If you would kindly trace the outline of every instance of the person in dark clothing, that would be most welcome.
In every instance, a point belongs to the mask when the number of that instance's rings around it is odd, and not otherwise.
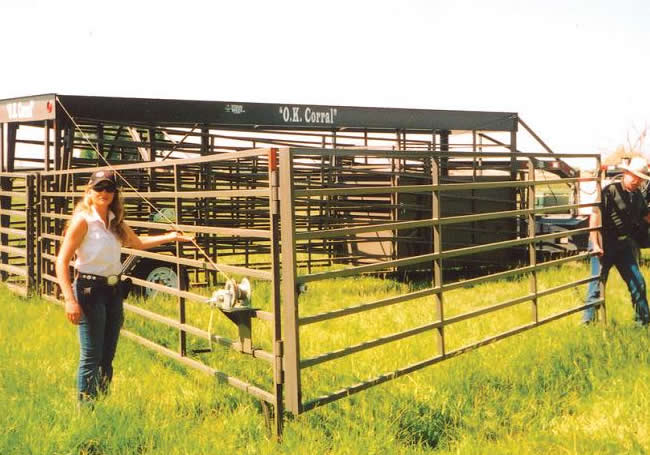
[[[603,187],[600,207],[594,207],[590,216],[589,227],[596,227],[602,224],[602,231],[596,230],[590,232],[590,248],[594,254],[591,258],[591,276],[600,274],[600,281],[606,284],[611,267],[615,266],[628,287],[635,312],[635,320],[646,327],[650,321],[645,281],[640,269],[636,253],[637,247],[632,235],[639,230],[639,225],[642,219],[650,222],[646,200],[639,190],[642,182],[650,179],[647,168],[647,161],[641,157],[635,157],[626,165],[620,166],[624,171],[622,179]],[[599,280],[589,282],[586,303],[594,303],[601,298]],[[584,312],[582,321],[587,324],[593,322],[596,316],[596,307],[589,307]]]

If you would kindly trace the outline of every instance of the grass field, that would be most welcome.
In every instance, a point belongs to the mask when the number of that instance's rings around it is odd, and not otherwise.
[[[239,453],[346,454],[434,453],[439,454],[594,454],[642,454],[650,452],[650,334],[634,325],[626,288],[615,272],[608,283],[608,326],[578,327],[578,315],[524,333],[288,420],[283,441],[279,444],[267,434],[259,403],[237,390],[216,384],[212,379],[160,357],[123,338],[115,361],[116,373],[111,394],[100,401],[92,412],[76,410],[74,383],[78,346],[75,329],[64,320],[62,308],[36,299],[22,300],[0,287],[3,310],[0,323],[0,454],[222,454]],[[306,399],[431,355],[435,345],[432,333],[306,370],[303,375]],[[357,314],[345,324],[336,321],[309,326],[302,331],[303,358],[418,324],[432,317],[425,299],[373,312],[372,318]],[[416,286],[369,278],[320,283],[306,294],[300,312],[308,314],[401,293]],[[508,298],[529,286],[527,280],[487,284],[449,294],[445,303],[449,315]],[[448,331],[450,349],[530,318],[530,306],[525,306],[459,325]],[[269,372],[221,348],[200,358],[208,364],[231,366],[235,373],[247,374],[254,383],[268,387]],[[130,314],[126,326],[175,348],[176,332],[159,330]],[[586,265],[551,270],[539,276],[540,288],[549,287],[564,280],[586,276]],[[539,303],[542,315],[560,307],[579,305],[584,288]],[[189,307],[190,323],[207,328],[208,311]],[[173,303],[162,299],[140,304],[160,312],[174,314]],[[221,320],[215,326],[215,332],[233,330]],[[257,299],[261,303],[268,291],[260,287]],[[264,345],[263,326],[255,336]]]

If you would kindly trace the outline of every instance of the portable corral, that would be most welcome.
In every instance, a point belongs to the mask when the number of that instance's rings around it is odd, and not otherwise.
[[[535,208],[535,187],[546,184],[535,177],[541,171],[550,171],[571,195],[580,181],[597,181],[578,177],[562,158],[587,155],[554,154],[515,113],[452,111],[90,97],[53,94],[0,101],[1,265],[3,282],[21,294],[36,293],[58,302],[54,262],[64,227],[92,171],[112,166],[125,180],[123,195],[129,224],[141,235],[173,228],[196,234],[196,245],[181,245],[144,252],[124,248],[126,271],[143,293],[150,290],[175,296],[174,310],[129,302],[125,308],[146,321],[139,330],[124,330],[125,336],[242,389],[274,408],[276,429],[280,433],[284,408],[295,415],[374,385],[583,309],[580,304],[540,318],[537,300],[589,282],[594,276],[540,291],[536,282],[537,270],[588,257],[588,253],[538,262],[539,244],[588,233],[588,228],[579,226],[538,236],[535,219],[546,214],[574,213],[585,204],[567,203]],[[436,334],[430,357],[335,392],[304,400],[301,370],[425,333]],[[431,322],[309,357],[301,357],[300,328],[422,298],[431,308]],[[373,273],[407,278],[413,273],[424,274],[431,286],[383,300],[338,307],[312,314],[297,305],[308,284]],[[207,331],[198,327],[207,321],[190,316],[192,305],[204,307],[211,292],[224,282],[219,275],[251,278],[261,293],[251,307],[224,312],[234,339],[213,332],[212,316]],[[443,294],[462,287],[514,276],[528,276],[531,291],[520,297],[445,318]],[[447,348],[444,327],[530,301],[532,321],[462,347]],[[226,372],[228,355],[214,367],[203,361],[204,350],[187,340],[192,337],[213,342],[266,364],[272,381],[266,388]],[[538,142],[542,152],[522,153],[517,148],[517,131],[520,125]],[[151,320],[176,332],[178,349],[168,348],[175,340],[151,341]],[[253,326],[252,319],[271,325],[267,330]]]

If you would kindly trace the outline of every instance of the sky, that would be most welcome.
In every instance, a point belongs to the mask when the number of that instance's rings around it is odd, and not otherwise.
[[[0,99],[45,93],[210,100],[516,112],[557,153],[610,153],[619,145],[634,141],[650,123],[650,25],[650,2],[639,0],[532,1],[374,0],[283,1],[115,0],[100,2],[68,0],[1,0],[0,11]],[[641,150],[650,158],[650,143]]]

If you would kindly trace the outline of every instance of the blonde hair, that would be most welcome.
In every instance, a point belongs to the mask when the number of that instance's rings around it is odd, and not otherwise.
[[[124,210],[123,201],[120,190],[116,189],[113,199],[108,209],[116,216],[110,223],[109,230],[114,233],[121,243],[126,242],[126,233],[124,219]],[[84,196],[76,205],[73,213],[73,217],[79,213],[92,214],[92,198],[90,192],[92,188],[88,185],[85,190]]]

